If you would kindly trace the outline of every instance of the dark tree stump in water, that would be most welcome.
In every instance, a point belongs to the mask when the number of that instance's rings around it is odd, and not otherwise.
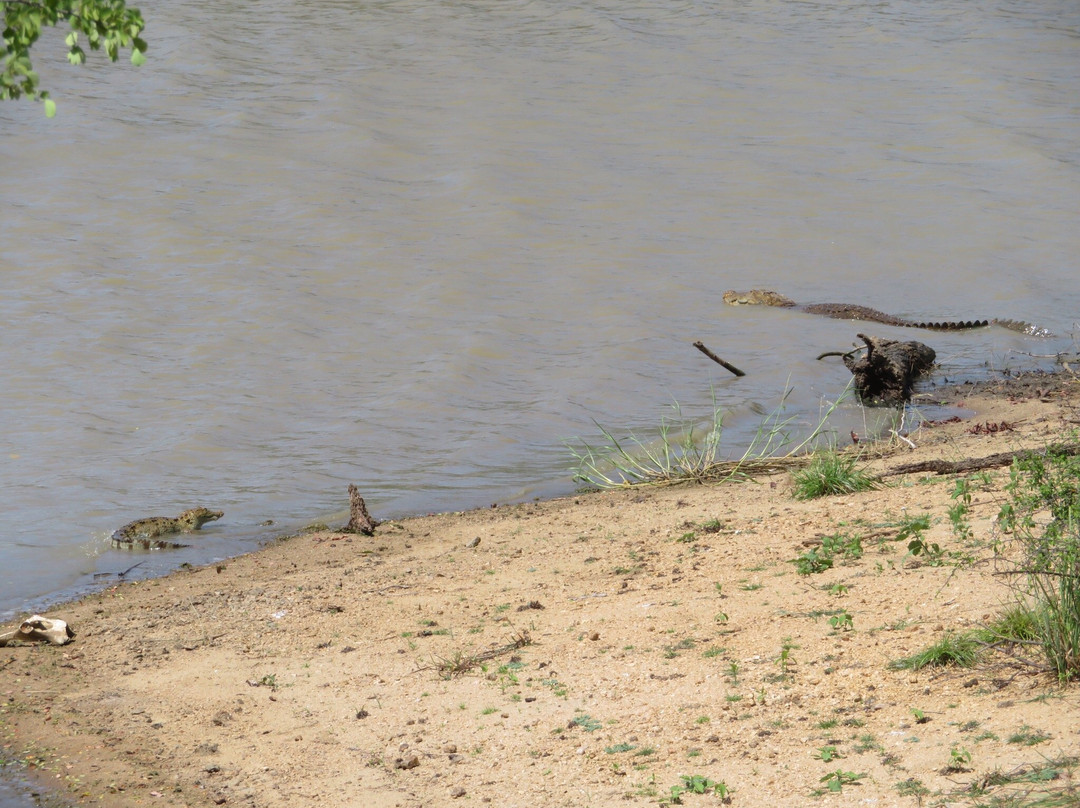
[[[350,500],[350,519],[342,532],[357,533],[370,536],[374,535],[374,531],[379,522],[370,516],[364,501],[355,485],[349,484],[348,489]]]
[[[905,403],[910,400],[915,380],[930,370],[936,358],[934,350],[925,344],[914,341],[901,342],[882,338],[871,337],[859,332],[858,336],[867,346],[867,355],[857,359],[851,355],[845,355],[843,362],[853,374],[857,392],[864,403],[874,405],[896,405]]]

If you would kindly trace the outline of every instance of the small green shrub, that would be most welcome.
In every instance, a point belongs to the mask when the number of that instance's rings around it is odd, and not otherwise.
[[[958,773],[969,771],[968,765],[972,759],[971,753],[965,748],[953,746],[951,750],[950,755],[950,761],[946,767],[946,771]]]
[[[681,775],[682,784],[670,787],[670,798],[663,800],[661,804],[682,804],[682,795],[686,793],[703,794],[712,791],[721,801],[726,801],[731,792],[723,781],[716,781],[701,775]]]
[[[930,566],[941,566],[943,561],[944,551],[938,543],[934,542],[927,542],[921,534],[916,536],[908,542],[908,550],[910,555],[916,557],[922,555]]]
[[[955,537],[963,540],[972,539],[973,533],[968,517],[971,507],[972,498],[971,494],[972,482],[971,477],[958,478],[951,496],[955,504],[949,508],[948,513]]]
[[[593,732],[602,728],[602,724],[598,721],[594,719],[587,714],[582,714],[575,717],[571,720],[570,725],[579,727],[588,732]]]
[[[899,529],[897,534],[896,539],[900,541],[906,541],[919,536],[931,526],[931,516],[928,512],[917,516],[905,516],[901,518],[898,524]]]
[[[835,558],[839,556],[847,560],[855,560],[864,555],[861,536],[838,533],[823,538],[821,548],[812,548],[791,561],[800,575],[808,575],[820,573],[833,567],[835,562]]]
[[[822,550],[833,556],[841,556],[847,560],[856,560],[862,557],[864,553],[861,536],[842,533],[837,533],[822,539]]]
[[[817,548],[812,548],[797,558],[792,560],[791,563],[795,564],[798,574],[806,576],[823,572],[833,567],[834,562],[831,556],[822,552]]]
[[[835,631],[848,631],[853,629],[853,616],[845,609],[829,618],[829,623]]]
[[[845,771],[839,769],[822,777],[819,782],[824,783],[828,791],[836,793],[841,792],[844,785],[856,784],[866,774]]]
[[[782,642],[781,651],[779,656],[776,661],[780,668],[781,674],[787,676],[789,667],[796,662],[791,656],[791,651],[800,647],[793,643],[791,637],[785,637]]]
[[[838,750],[835,745],[827,745],[818,749],[813,755],[814,758],[825,762],[830,762],[836,759],[844,757]]]
[[[932,792],[917,778],[909,778],[906,780],[898,782],[894,786],[899,796],[904,797],[913,797],[917,800],[919,805],[923,804],[921,800]]]
[[[740,667],[737,661],[731,661],[727,670],[727,675],[730,682],[733,686],[738,686],[738,675]]]
[[[866,733],[860,736],[852,751],[857,754],[862,754],[871,751],[883,752],[884,748],[874,735],[869,733]]]

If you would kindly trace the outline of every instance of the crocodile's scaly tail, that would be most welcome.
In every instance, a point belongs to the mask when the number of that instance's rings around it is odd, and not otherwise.
[[[1031,336],[1044,337],[1049,337],[1054,336],[1047,329],[1024,321],[1009,319],[994,319],[989,321],[994,325],[1023,333]]]
[[[969,321],[920,322],[912,324],[913,327],[931,330],[947,331],[976,329],[988,326],[991,322],[987,320],[973,320]]]
[[[112,541],[113,547],[124,550],[147,550],[176,549],[189,547],[192,545],[168,541],[159,539],[145,538],[119,539],[114,537]]]
[[[931,330],[947,331],[976,329],[993,325],[1033,336],[1046,337],[1053,335],[1046,329],[1024,321],[1009,319],[995,319],[983,320],[928,322],[913,323],[913,327]]]

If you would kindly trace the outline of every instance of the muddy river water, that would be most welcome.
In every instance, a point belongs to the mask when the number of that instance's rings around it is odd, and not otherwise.
[[[788,412],[804,424],[843,389],[849,373],[816,354],[849,347],[862,326],[781,309],[734,309],[721,304],[724,289],[768,286],[804,302],[845,301],[923,319],[1010,317],[1034,321],[1058,334],[1044,341],[994,327],[963,333],[906,333],[881,325],[873,333],[922,339],[938,351],[943,380],[1047,361],[1027,356],[1073,349],[1080,306],[1080,7],[1072,0],[886,0],[882,2],[481,0],[472,2],[263,0],[259,5],[213,0],[142,1],[151,49],[145,66],[107,65],[99,52],[78,70],[65,63],[61,31],[39,42],[35,63],[59,110],[51,121],[31,102],[0,104],[0,618],[91,587],[137,562],[142,575],[251,550],[267,537],[315,520],[345,520],[347,484],[356,482],[377,517],[465,508],[573,491],[569,439],[599,439],[599,427],[648,436],[676,402],[690,418],[724,407],[734,452],[789,387]],[[174,514],[197,503],[226,511],[189,550],[133,558],[109,548],[108,533],[137,516]],[[748,372],[738,380],[691,348],[697,339]]]

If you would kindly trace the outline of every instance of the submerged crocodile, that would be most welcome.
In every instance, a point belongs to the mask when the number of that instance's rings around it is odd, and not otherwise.
[[[202,506],[185,511],[175,518],[163,517],[149,517],[133,521],[116,530],[112,535],[112,543],[114,547],[125,549],[141,548],[146,550],[171,549],[191,546],[157,538],[164,535],[193,532],[201,529],[203,524],[223,517],[223,511],[212,511]]]
[[[872,321],[894,326],[917,328],[933,330],[967,330],[995,325],[1035,336],[1050,336],[1046,330],[1026,322],[1008,319],[981,319],[977,320],[932,322],[907,320],[867,307],[851,304],[822,303],[799,305],[792,300],[773,291],[756,289],[745,292],[727,291],[723,293],[723,301],[730,305],[764,305],[797,309],[804,312],[840,319]]]

